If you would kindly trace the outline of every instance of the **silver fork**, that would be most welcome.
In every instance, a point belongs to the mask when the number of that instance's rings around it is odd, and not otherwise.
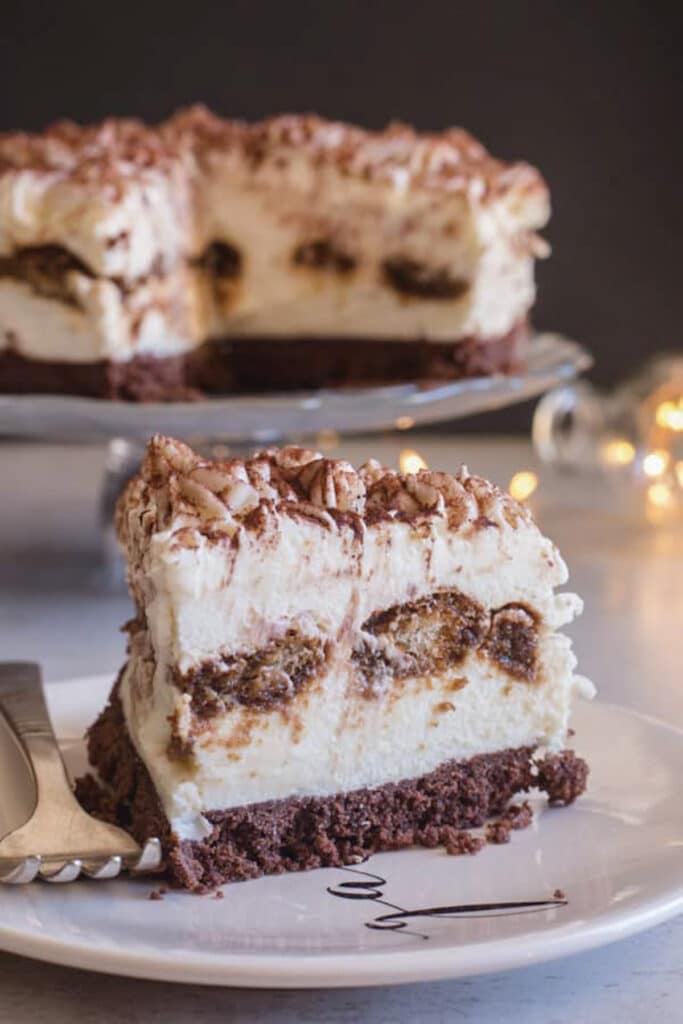
[[[84,811],[73,794],[48,714],[38,664],[22,663],[0,663],[0,709],[16,738],[33,774],[37,802],[28,821],[0,840],[0,883],[27,883],[38,877],[50,882],[71,882],[82,873],[91,878],[102,880],[116,877],[123,867],[137,873],[157,870],[162,862],[161,846],[158,838],[149,838],[142,848],[125,830],[97,820]]]

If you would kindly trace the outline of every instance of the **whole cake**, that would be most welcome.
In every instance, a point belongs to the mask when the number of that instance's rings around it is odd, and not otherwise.
[[[222,393],[458,377],[508,371],[522,364],[534,293],[534,258],[546,252],[537,232],[549,218],[548,192],[542,177],[528,164],[500,162],[460,128],[428,136],[396,123],[377,133],[311,116],[284,116],[253,125],[219,119],[203,108],[191,108],[152,128],[134,120],[111,120],[90,128],[62,121],[41,134],[0,135],[0,393],[58,392],[134,400],[172,399]]]
[[[572,697],[592,694],[591,684],[575,675],[569,639],[558,632],[582,607],[576,595],[554,593],[568,575],[554,544],[542,536],[524,507],[463,467],[454,475],[429,471],[403,476],[372,461],[360,468],[298,448],[265,451],[248,460],[206,461],[178,442],[158,435],[150,441],[140,475],[131,482],[120,500],[117,525],[137,614],[129,626],[129,657],[106,708],[89,733],[89,756],[107,793],[86,780],[80,794],[89,805],[103,807],[138,837],[161,836],[169,872],[179,884],[198,890],[267,873],[354,862],[370,853],[415,844],[470,850],[476,845],[465,831],[505,812],[512,797],[535,787],[546,791],[551,803],[570,804],[585,787],[587,768],[566,746]]]

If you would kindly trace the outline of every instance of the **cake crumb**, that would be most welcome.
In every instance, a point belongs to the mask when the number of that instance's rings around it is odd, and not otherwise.
[[[158,901],[163,900],[165,896],[168,891],[166,887],[161,887],[152,890],[149,894],[148,899],[152,901]]]
[[[556,888],[553,893],[553,897],[554,899],[566,901],[567,897],[565,892],[560,888]]]
[[[225,899],[224,898],[224,893],[221,889],[217,889],[214,894],[214,899],[219,900]]]
[[[505,844],[509,842],[511,837],[511,828],[505,819],[500,819],[487,825],[486,830],[486,839],[488,843],[499,845]]]
[[[511,804],[505,816],[510,820],[512,830],[520,830],[528,827],[533,822],[533,809],[528,801],[524,801],[520,804]]]
[[[585,790],[588,773],[588,768],[585,762],[571,750],[567,750],[555,755],[549,755],[538,762],[538,786],[547,793],[550,806],[566,806],[574,802]]]
[[[533,811],[528,801],[518,804],[511,804],[501,818],[489,824],[486,829],[486,835],[487,841],[493,844],[504,844],[510,841],[512,831],[528,827],[533,819]]]
[[[451,856],[473,855],[479,852],[485,844],[484,838],[466,830],[459,830],[449,826],[438,828],[438,839],[440,844],[444,846],[447,854]]]

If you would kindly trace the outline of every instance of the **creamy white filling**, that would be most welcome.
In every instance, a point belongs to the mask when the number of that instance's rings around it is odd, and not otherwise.
[[[180,838],[198,838],[207,831],[202,812],[294,796],[322,796],[419,777],[445,762],[527,745],[557,751],[565,747],[571,702],[577,691],[589,697],[592,691],[572,674],[575,663],[567,638],[555,635],[543,639],[540,656],[542,682],[537,685],[512,681],[498,667],[475,653],[427,686],[423,680],[401,680],[397,697],[364,698],[350,690],[348,664],[338,664],[326,675],[322,689],[311,692],[304,706],[293,708],[290,716],[279,711],[262,712],[254,723],[254,715],[238,707],[212,721],[205,734],[199,734],[191,768],[166,756],[169,736],[168,714],[177,708],[181,715],[188,700],[162,680],[163,670],[158,671],[154,702],[145,715],[134,697],[137,664],[132,660],[123,679],[122,696],[129,732],[152,777],[168,819]],[[453,681],[466,678],[465,687],[452,691]],[[238,745],[245,732],[250,737],[245,746]]]
[[[568,639],[554,631],[581,610],[577,597],[552,591],[567,578],[566,568],[554,546],[529,522],[508,523],[501,509],[496,526],[449,530],[445,518],[433,518],[431,541],[416,541],[407,522],[382,523],[367,530],[361,552],[350,534],[281,515],[261,537],[242,528],[238,545],[209,543],[197,532],[190,547],[179,547],[170,531],[153,536],[132,584],[144,601],[156,669],[151,687],[136,685],[137,663],[132,660],[123,683],[124,708],[130,734],[156,785],[169,820],[180,836],[200,836],[203,811],[295,795],[321,795],[419,776],[443,762],[522,745],[541,745],[556,751],[564,744],[572,698],[577,689],[590,696],[591,687],[573,675],[575,664]],[[470,653],[464,664],[431,681],[401,681],[397,696],[367,699],[354,693],[349,663],[352,639],[371,613],[442,589],[456,588],[491,611],[512,603],[526,604],[542,617],[537,684],[515,681],[482,654]],[[340,640],[338,652],[320,689],[312,688],[302,703],[256,715],[238,707],[203,723],[192,715],[188,698],[168,682],[172,667],[184,670],[227,652],[259,648],[287,624],[305,622],[307,631]],[[167,759],[172,716],[179,736],[194,741],[192,767]],[[468,679],[463,690],[448,689],[456,676]],[[453,709],[435,710],[442,703],[452,703]]]
[[[367,528],[361,550],[356,557],[352,531],[339,531],[300,518],[272,512],[264,534],[241,528],[237,545],[213,543],[197,533],[195,548],[184,548],[175,543],[172,530],[154,535],[149,542],[140,579],[155,654],[184,670],[215,656],[217,651],[262,646],[274,624],[310,614],[326,634],[333,635],[348,622],[357,628],[376,610],[410,601],[441,588],[456,588],[486,608],[496,609],[512,602],[533,607],[551,630],[572,619],[581,606],[579,598],[554,594],[553,588],[567,581],[567,568],[553,543],[540,535],[534,524],[519,522],[515,529],[507,524],[503,514],[496,514],[497,527],[450,530],[445,516],[430,520],[431,539],[416,542],[410,523],[397,521]]]
[[[505,201],[483,204],[462,195],[407,192],[382,182],[371,186],[346,178],[331,169],[310,180],[310,169],[305,161],[294,161],[284,186],[270,169],[253,177],[235,168],[234,161],[214,161],[203,198],[196,242],[198,252],[215,239],[229,240],[244,256],[239,290],[224,313],[217,309],[214,332],[230,335],[261,335],[314,334],[407,339],[452,340],[472,334],[492,336],[506,332],[524,315],[534,301],[533,258],[524,243],[526,229],[545,211],[517,209],[513,215]],[[391,256],[410,260],[470,285],[466,295],[453,299],[434,299],[399,294],[388,283],[382,271],[383,261]],[[293,265],[292,258],[299,245],[320,240],[356,261],[354,269],[346,273]]]
[[[319,281],[312,277],[319,272],[309,270],[298,280],[291,270],[281,271],[281,288],[269,293],[268,283],[274,279],[245,278],[244,293],[249,295],[249,301],[235,306],[230,315],[216,317],[214,334],[247,337],[336,336],[413,341],[417,339],[446,342],[468,337],[495,338],[508,332],[526,313],[533,303],[535,293],[532,260],[507,260],[508,253],[493,249],[482,259],[480,271],[473,275],[473,285],[465,295],[456,300],[405,297],[388,287],[374,265],[358,268],[351,280],[339,280],[323,273]]]
[[[1,316],[17,322],[17,350],[31,358],[78,361],[128,358],[133,351],[161,356],[193,348],[209,338],[225,336],[339,336],[409,340],[454,341],[471,335],[489,339],[507,333],[527,312],[535,298],[530,232],[548,218],[546,196],[482,200],[474,194],[404,190],[399,183],[364,183],[331,170],[315,172],[306,158],[292,159],[286,174],[269,165],[257,173],[233,155],[215,160],[196,177],[192,202],[188,183],[151,172],[148,180],[126,189],[119,203],[107,202],[72,184],[26,171],[0,180],[0,253],[9,254],[25,246],[60,244],[83,260],[99,278],[83,278],[84,312],[76,316],[14,284],[3,282]],[[387,257],[408,260],[467,284],[464,294],[451,298],[430,298],[398,293],[381,269]],[[242,257],[239,277],[218,298],[207,275],[191,270],[187,261],[218,240],[234,246]],[[322,241],[355,261],[348,273],[296,264],[293,257],[299,246]],[[169,274],[169,294],[140,328],[137,312],[150,286],[144,275]],[[128,280],[131,287],[123,294],[107,276]],[[6,308],[8,295],[21,310]]]
[[[79,258],[96,274],[133,280],[149,273],[156,263],[170,268],[177,262],[185,248],[190,227],[190,205],[187,185],[179,174],[150,168],[120,192],[107,194],[105,190],[95,191],[87,185],[65,179],[59,172],[20,171],[0,177],[0,254],[9,255],[24,246],[61,245]]]
[[[532,261],[505,262],[504,255],[492,250],[481,264],[485,268],[471,291],[458,301],[407,299],[390,290],[373,272],[359,273],[354,281],[313,280],[309,269],[300,283],[292,270],[281,270],[281,286],[270,293],[267,281],[248,271],[229,313],[212,303],[212,289],[194,273],[171,275],[166,291],[174,290],[174,298],[150,296],[148,283],[125,294],[112,282],[73,274],[79,281],[80,308],[35,293],[29,284],[8,278],[0,279],[0,349],[8,346],[8,331],[13,335],[12,347],[26,358],[89,363],[102,359],[124,360],[142,353],[162,357],[192,350],[210,337],[270,337],[274,340],[308,336],[355,337],[412,341],[418,338],[442,343],[469,336],[496,337],[507,332],[524,316],[534,297]]]
[[[187,351],[193,345],[176,321],[181,309],[186,323],[192,323],[193,309],[182,306],[186,302],[192,303],[193,293],[180,291],[176,305],[169,308],[157,303],[149,294],[149,287],[140,290],[133,299],[126,298],[114,283],[73,273],[78,305],[39,295],[27,283],[0,277],[0,351],[7,348],[28,359],[77,363],[89,363],[104,360],[126,361],[139,354],[164,358]]]

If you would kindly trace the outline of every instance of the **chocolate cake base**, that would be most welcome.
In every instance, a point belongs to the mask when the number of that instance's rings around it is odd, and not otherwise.
[[[129,830],[141,842],[154,835],[161,839],[167,871],[175,884],[197,892],[208,891],[224,883],[278,873],[354,863],[373,853],[418,845],[433,847],[443,842],[451,852],[474,852],[483,844],[461,830],[483,825],[489,818],[504,813],[512,797],[535,787],[547,792],[551,804],[570,804],[584,791],[588,773],[587,765],[569,750],[534,763],[532,748],[524,747],[445,764],[420,778],[325,797],[297,797],[209,812],[206,816],[213,826],[213,833],[202,841],[178,840],[172,833],[147,770],[136,753],[127,732],[121,703],[115,688],[109,703],[88,733],[89,759],[104,784],[104,788],[90,775],[78,781],[77,794],[86,809]]]
[[[13,350],[0,351],[0,394],[68,394],[136,402],[193,400],[208,395],[389,384],[411,381],[440,381],[512,372],[523,367],[528,331],[526,324],[520,323],[504,336],[491,339],[466,338],[455,343],[440,343],[349,338],[239,338],[207,342],[188,355],[165,358],[139,356],[125,362],[70,363],[26,359]]]
[[[104,361],[89,363],[57,362],[27,359],[11,351],[0,352],[0,393],[24,395],[54,394],[136,402],[175,401],[192,400],[201,396],[187,384],[186,358],[182,356],[160,359],[152,357],[137,357],[127,362]]]

